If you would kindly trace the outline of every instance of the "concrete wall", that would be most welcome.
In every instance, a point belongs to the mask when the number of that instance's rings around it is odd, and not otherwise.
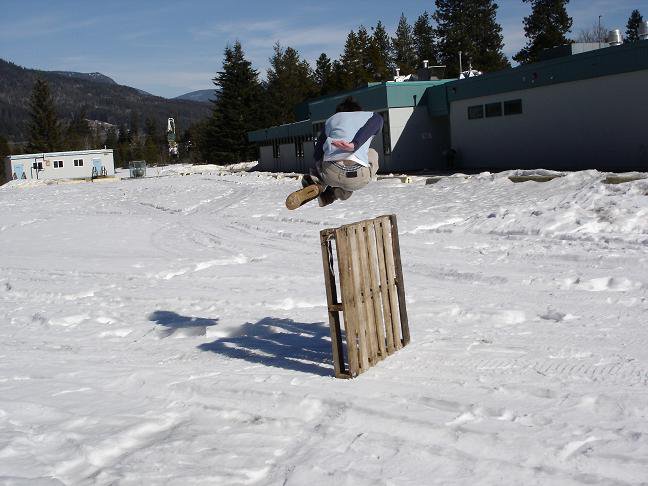
[[[22,165],[27,180],[36,179],[62,179],[89,178],[92,176],[93,160],[99,160],[101,164],[106,170],[106,175],[113,176],[115,172],[113,155],[113,151],[83,151],[79,152],[69,152],[49,154],[35,154],[27,156],[20,155],[11,157],[8,172],[10,178],[14,174],[18,175],[19,166]],[[74,160],[83,160],[83,166],[74,166]],[[62,161],[62,168],[55,168],[55,161]],[[42,170],[36,170],[32,167],[36,164],[42,164]]]
[[[387,159],[385,166],[380,168],[382,172],[413,171],[427,169],[437,169],[445,167],[445,159],[442,152],[450,146],[450,140],[447,118],[430,118],[426,107],[408,107],[406,108],[393,108],[389,110],[389,118],[391,145],[392,154]]]
[[[457,152],[457,168],[482,169],[543,168],[575,170],[593,168],[608,170],[648,170],[648,129],[646,123],[648,111],[648,70],[640,71],[476,98],[451,103],[450,112],[452,146]],[[468,120],[467,111],[469,106],[516,99],[522,99],[523,114]]]

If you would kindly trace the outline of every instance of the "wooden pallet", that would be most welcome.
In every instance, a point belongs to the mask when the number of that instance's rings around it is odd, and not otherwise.
[[[396,215],[387,215],[331,229],[323,229],[320,234],[335,374],[339,378],[353,378],[409,343],[410,339],[406,308]],[[343,322],[344,336],[341,326]]]

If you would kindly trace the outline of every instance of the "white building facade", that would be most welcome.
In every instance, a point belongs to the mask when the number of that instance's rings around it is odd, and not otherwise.
[[[113,152],[112,148],[111,149],[92,150],[61,152],[15,155],[7,156],[4,161],[5,171],[5,179],[10,180],[14,179],[31,180],[64,179],[87,179],[105,176],[115,176]]]

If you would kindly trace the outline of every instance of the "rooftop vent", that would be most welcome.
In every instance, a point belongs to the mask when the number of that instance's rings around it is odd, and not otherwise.
[[[619,29],[615,29],[608,32],[607,41],[608,42],[610,46],[617,46],[622,44],[622,38],[621,33]]]
[[[640,24],[638,29],[639,39],[642,40],[648,40],[648,20],[645,20]]]
[[[429,61],[427,60],[423,60],[423,68],[428,68]]]

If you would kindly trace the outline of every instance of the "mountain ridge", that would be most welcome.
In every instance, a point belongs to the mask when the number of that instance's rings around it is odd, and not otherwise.
[[[177,100],[188,100],[207,103],[218,97],[214,89],[204,89],[202,90],[198,90],[186,93],[182,95],[171,98]]]
[[[75,114],[85,111],[85,118],[115,125],[130,126],[132,120],[137,119],[141,130],[147,118],[155,121],[159,131],[166,128],[167,118],[174,117],[179,132],[210,115],[212,110],[207,103],[183,99],[169,99],[149,94],[135,88],[117,84],[110,78],[100,73],[78,73],[63,71],[44,71],[22,67],[0,58],[0,79],[4,79],[0,86],[0,134],[13,142],[21,142],[26,140],[28,134],[29,102],[33,85],[37,78],[43,78],[48,82],[58,116],[62,119],[70,119]]]

